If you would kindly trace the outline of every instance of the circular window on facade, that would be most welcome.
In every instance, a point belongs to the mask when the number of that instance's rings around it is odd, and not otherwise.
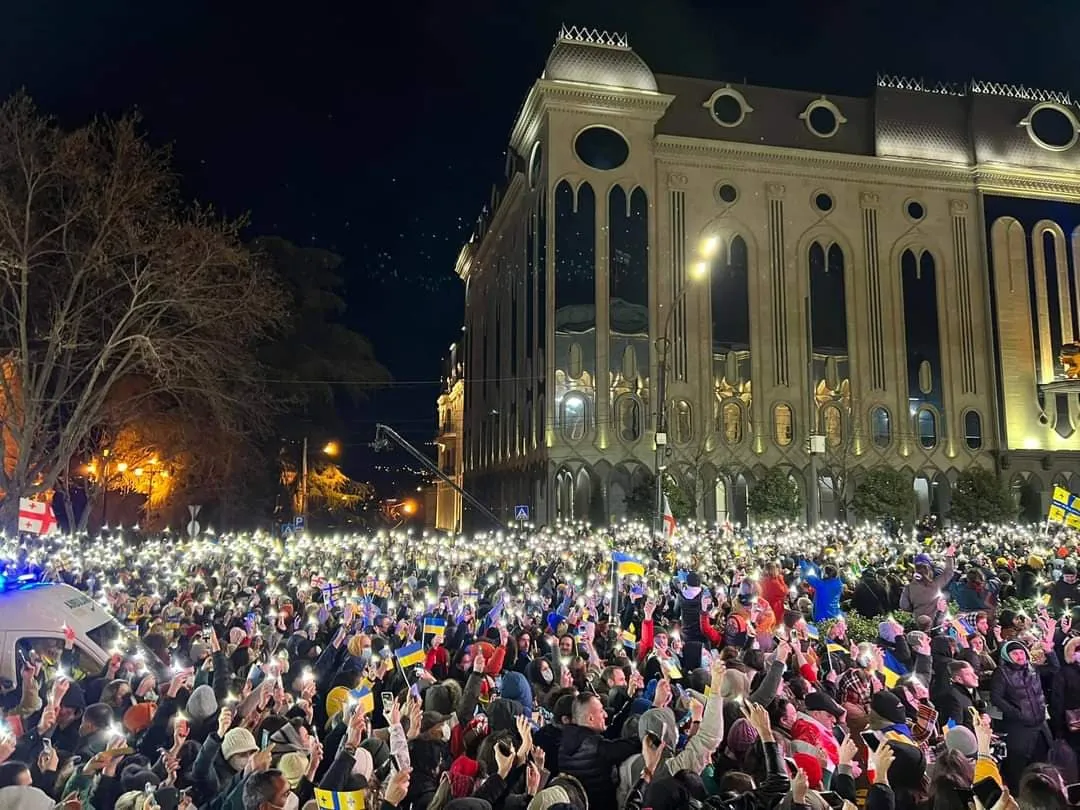
[[[615,169],[623,165],[629,157],[629,145],[623,136],[615,130],[601,126],[592,126],[581,131],[575,139],[574,148],[579,159],[586,165],[594,169],[606,171]]]
[[[818,192],[813,199],[814,205],[817,210],[823,213],[828,213],[834,208],[834,202],[831,196],[824,192]]]
[[[913,221],[919,221],[923,219],[925,215],[925,210],[923,206],[920,202],[913,200],[906,202],[905,208],[905,212],[908,218]]]
[[[541,143],[539,141],[535,143],[530,156],[529,171],[528,176],[530,189],[535,189],[539,182],[542,163],[542,155],[543,151]]]
[[[833,103],[827,99],[821,98],[810,103],[799,117],[804,121],[810,132],[819,137],[824,138],[832,137],[838,132],[841,125],[847,123],[847,120]]]
[[[729,87],[724,87],[714,92],[704,105],[716,123],[726,127],[735,127],[742,123],[748,113],[753,112],[752,108],[747,104],[745,98],[736,89]]]
[[[723,183],[717,187],[716,195],[719,201],[725,204],[731,204],[735,202],[738,196],[738,192],[735,186],[727,183]]]
[[[1065,151],[1077,143],[1080,125],[1074,113],[1068,109],[1049,102],[1044,102],[1034,106],[1021,125],[1026,127],[1029,135],[1036,144],[1045,149],[1053,151]]]

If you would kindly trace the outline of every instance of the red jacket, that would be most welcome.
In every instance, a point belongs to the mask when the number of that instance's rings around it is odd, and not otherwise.
[[[763,577],[761,584],[761,595],[769,604],[776,618],[778,624],[782,622],[789,594],[789,589],[783,577],[779,575],[771,578]]]

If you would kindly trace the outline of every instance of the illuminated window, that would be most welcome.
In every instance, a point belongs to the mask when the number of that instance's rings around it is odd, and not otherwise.
[[[791,407],[785,404],[777,404],[773,410],[774,438],[777,445],[786,447],[792,443],[793,437],[793,417]]]
[[[619,436],[624,442],[636,442],[641,436],[642,429],[641,410],[640,404],[634,396],[624,395],[616,401],[616,414]]]
[[[825,438],[826,444],[831,447],[838,447],[843,441],[843,421],[842,414],[838,406],[832,405],[827,405],[822,412],[823,430]]]
[[[976,411],[970,410],[966,412],[964,419],[965,441],[969,449],[974,450],[980,449],[982,445],[981,424],[981,418]]]
[[[738,403],[732,401],[728,401],[722,405],[721,412],[721,433],[726,443],[732,444],[736,444],[740,442],[742,437],[742,410]]]
[[[891,429],[889,412],[884,407],[876,407],[871,412],[871,437],[874,445],[880,448],[884,448],[888,447],[891,441]]]
[[[927,408],[918,410],[916,418],[917,422],[916,426],[919,439],[921,446],[925,449],[933,449],[936,445],[938,440],[937,433],[936,417],[933,411]]]
[[[564,399],[562,419],[564,435],[568,441],[577,442],[585,437],[587,423],[587,404],[584,397],[579,394],[570,394]]]
[[[677,400],[674,404],[673,423],[672,427],[673,433],[673,439],[676,444],[688,444],[692,438],[692,416],[690,403],[685,400]]]

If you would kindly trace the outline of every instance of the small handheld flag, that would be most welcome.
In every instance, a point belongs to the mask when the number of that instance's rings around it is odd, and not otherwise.
[[[349,694],[351,698],[357,700],[357,710],[365,714],[369,714],[374,711],[375,706],[374,697],[369,685],[363,683],[358,688],[351,690]]]
[[[396,650],[394,654],[402,668],[419,665],[423,663],[425,659],[425,654],[422,646],[420,642],[414,642]]]
[[[314,792],[317,807],[321,810],[364,810],[365,806],[364,791],[333,791],[317,787]]]
[[[631,575],[644,576],[645,570],[643,563],[637,558],[623,552],[612,552],[612,559],[616,569],[616,573],[620,576],[627,576]]]
[[[423,628],[423,635],[444,636],[446,631],[446,622],[445,618],[437,617],[428,617],[424,619]]]

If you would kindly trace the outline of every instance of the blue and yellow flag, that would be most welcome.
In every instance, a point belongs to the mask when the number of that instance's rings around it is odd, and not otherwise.
[[[645,568],[642,562],[637,558],[623,552],[616,551],[612,553],[612,560],[616,569],[616,573],[620,576],[627,576],[631,575],[644,576],[645,572]]]
[[[1064,488],[1055,486],[1053,491],[1052,500],[1048,515],[1048,522],[1062,523],[1071,528],[1080,528],[1080,496],[1073,495]]]
[[[358,687],[349,692],[350,698],[357,700],[357,710],[365,714],[369,714],[374,711],[375,706],[374,695],[371,690],[370,685],[365,681]]]
[[[326,810],[365,810],[365,800],[364,791],[332,791],[320,788],[314,790],[317,807]]]
[[[425,659],[425,654],[422,646],[420,642],[413,642],[413,643],[402,647],[395,651],[395,656],[402,668],[419,665],[423,663]]]
[[[637,638],[634,626],[631,625],[620,633],[623,646],[629,649],[635,649],[637,646]]]
[[[430,616],[424,619],[423,628],[424,635],[444,636],[446,631],[446,622],[445,618]]]

